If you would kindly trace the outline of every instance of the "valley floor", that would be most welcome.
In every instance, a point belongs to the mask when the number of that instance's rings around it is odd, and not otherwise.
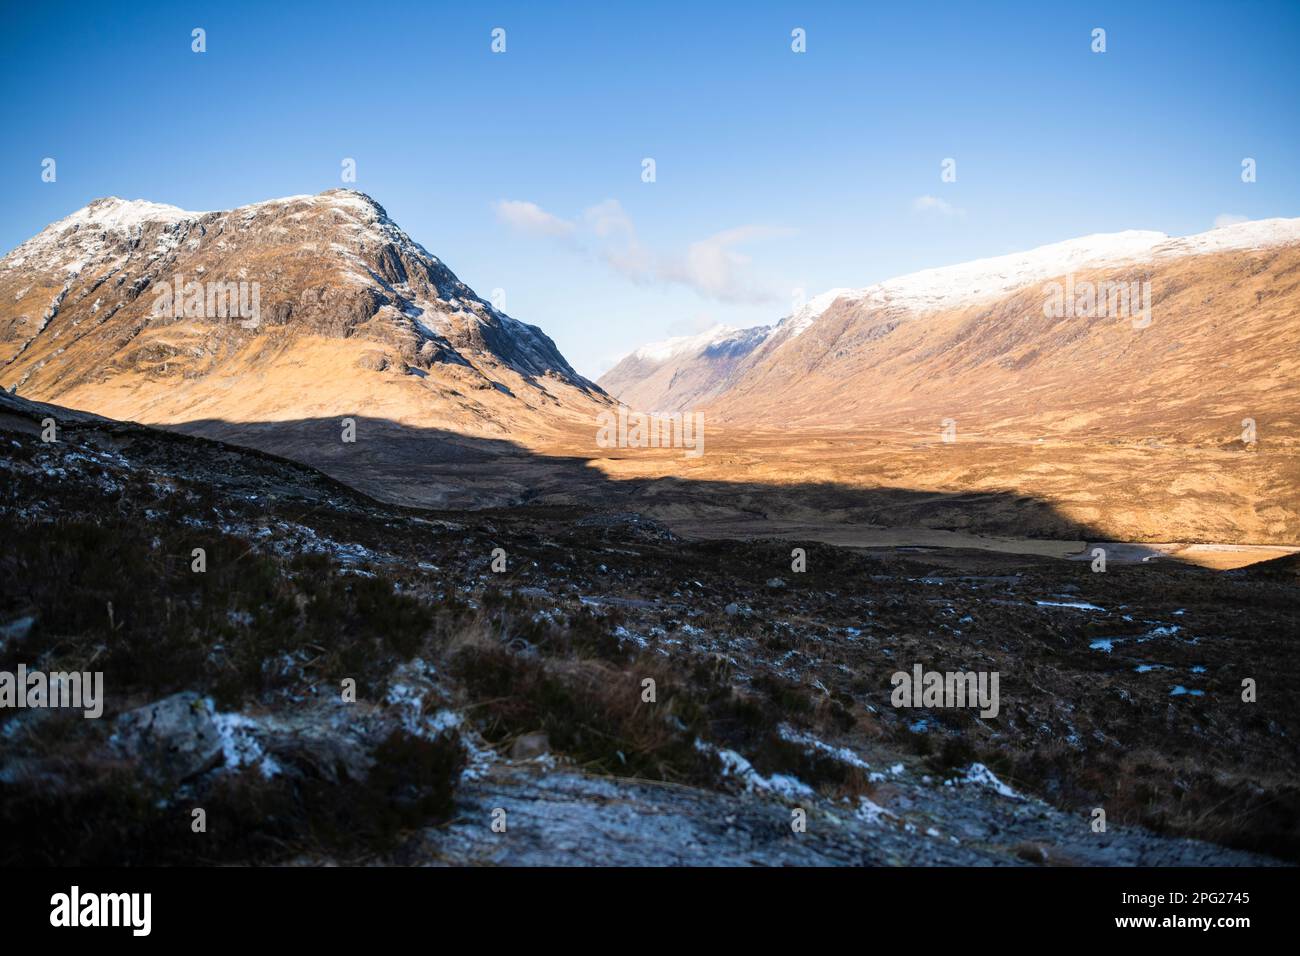
[[[579,431],[549,454],[558,457],[585,453],[601,476],[636,487],[640,507],[685,535],[782,536],[808,528],[820,540],[850,546],[928,546],[992,548],[1061,556],[1092,542],[1121,542],[1159,546],[1170,541],[1200,547],[1179,549],[1182,560],[1225,569],[1300,549],[1300,450],[1284,439],[1268,444],[1095,437],[997,439],[960,435],[950,444],[938,435],[897,429],[804,431],[773,433],[723,426],[707,430],[706,454],[690,459],[679,449],[592,450]],[[1227,546],[1253,546],[1263,550],[1233,558]]]
[[[947,444],[936,436],[890,429],[859,432],[821,430],[787,434],[706,425],[703,455],[692,457],[679,448],[602,448],[593,428],[572,424],[528,444],[376,419],[358,419],[356,444],[339,443],[337,419],[321,418],[297,421],[238,423],[214,421],[172,423],[168,427],[293,457],[386,502],[408,506],[456,509],[521,505],[600,506],[648,514],[685,537],[781,537],[803,535],[846,546],[929,546],[989,548],[1061,556],[1102,541],[1145,546],[1191,563],[1224,569],[1300,549],[1300,450],[1281,439],[1251,445],[1133,438],[988,440],[972,434]]]

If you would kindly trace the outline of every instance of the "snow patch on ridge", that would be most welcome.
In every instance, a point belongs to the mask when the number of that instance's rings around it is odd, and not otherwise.
[[[987,299],[997,298],[1023,288],[1073,271],[1145,259],[1157,245],[1169,239],[1163,232],[1129,230],[1121,233],[1092,235],[1043,246],[1022,252],[920,271],[881,282],[860,291],[856,297],[873,307],[903,309],[915,312],[938,311]]]
[[[648,361],[663,362],[680,355],[689,354],[694,355],[713,345],[721,343],[739,334],[741,330],[720,324],[694,336],[675,337],[641,346],[629,355],[633,358]]]
[[[1266,248],[1300,242],[1300,218],[1271,218],[1243,222],[1222,226],[1203,233],[1171,239],[1155,248],[1154,255],[1159,258],[1187,255],[1199,255],[1227,251]]]
[[[795,338],[808,328],[837,300],[843,297],[858,298],[861,293],[855,290],[846,288],[838,288],[819,294],[780,323],[780,327],[788,330],[788,338]]]
[[[105,235],[111,232],[126,236],[140,233],[146,225],[155,223],[170,227],[197,219],[204,214],[184,210],[174,206],[141,200],[124,200],[113,196],[96,200],[66,217],[53,223],[0,259],[5,269],[17,269],[31,263],[72,276],[79,275],[89,264],[102,262],[112,265],[106,258],[111,245],[105,241]],[[179,241],[177,236],[164,233],[153,252],[158,254],[176,246]]]
[[[160,223],[171,224],[200,217],[206,213],[188,211],[175,206],[143,200],[124,200],[117,197],[109,197],[96,200],[65,218],[56,222],[49,228],[61,230],[71,227],[92,227],[128,230],[149,223]]]
[[[1300,242],[1300,219],[1275,218],[1233,224],[1190,236],[1172,238],[1162,232],[1137,230],[1090,235],[1011,254],[910,273],[857,290],[833,290],[812,301],[848,296],[874,307],[899,309],[919,313],[944,310],[1000,297],[1071,272],[1123,264],[1228,251],[1265,248]],[[815,317],[797,323],[791,337],[809,326]],[[818,314],[831,304],[827,301]]]

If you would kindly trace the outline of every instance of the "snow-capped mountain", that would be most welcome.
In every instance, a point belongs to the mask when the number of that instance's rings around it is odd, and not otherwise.
[[[752,356],[772,340],[794,338],[810,327],[821,314],[841,297],[855,295],[854,290],[834,289],[815,297],[773,325],[739,329],[721,324],[694,336],[676,337],[642,346],[626,356],[600,378],[599,385],[622,402],[636,408],[672,412],[691,410],[725,392]]]
[[[600,378],[600,386],[622,402],[638,409],[671,412],[691,409],[724,391],[734,372],[754,350],[766,340],[774,327],[761,327],[742,330],[720,325],[694,336],[673,338],[644,346],[626,356]]]
[[[53,224],[0,259],[0,384],[30,398],[149,423],[172,425],[297,456],[324,467],[314,443],[300,444],[269,424],[363,415],[398,426],[458,434],[521,434],[534,437],[563,420],[586,420],[610,399],[573,369],[542,330],[510,317],[479,295],[392,221],[380,204],[360,192],[336,189],[213,212],[191,212],[151,202],[103,198]]]
[[[845,390],[842,406],[858,408],[872,401],[891,402],[896,394],[863,394],[864,374],[875,375],[876,363],[888,360],[904,338],[892,334],[903,325],[977,310],[1004,311],[1001,304],[1028,294],[1016,307],[1041,312],[1044,285],[1066,276],[1153,277],[1187,261],[1257,253],[1300,246],[1300,219],[1269,219],[1224,226],[1199,235],[1175,238],[1156,231],[1134,231],[1086,236],[1017,253],[915,272],[858,289],[834,289],[822,294],[775,325],[742,330],[713,330],[695,338],[671,340],[637,349],[599,380],[603,387],[621,400],[640,407],[679,410],[709,406],[728,418],[743,419],[758,415],[784,420],[805,410],[808,417],[824,414],[829,398]],[[1006,327],[964,330],[979,335],[981,353],[1008,334]],[[1020,349],[1030,326],[1021,322],[1007,348]],[[1038,355],[1047,356],[1056,345],[1044,340]],[[719,356],[719,342],[738,343]],[[1061,329],[1043,330],[1048,338],[1061,335]],[[933,335],[925,349],[937,347]]]
[[[590,388],[539,329],[508,317],[479,296],[395,224],[372,198],[349,189],[261,202],[224,212],[188,212],[170,205],[110,198],[97,200],[60,221],[0,259],[0,291],[6,304],[1,340],[6,350],[5,379],[25,384],[33,377],[68,386],[65,364],[41,348],[43,338],[53,342],[62,327],[83,327],[79,306],[88,303],[99,336],[122,332],[123,344],[150,337],[151,313],[160,284],[179,276],[186,282],[258,282],[259,306],[271,326],[305,331],[357,333],[393,349],[388,362],[423,370],[438,362],[453,362],[491,378],[492,367],[505,367],[522,376],[550,376],[582,390]],[[329,302],[312,302],[312,286]],[[346,317],[337,315],[339,303],[346,304]]]

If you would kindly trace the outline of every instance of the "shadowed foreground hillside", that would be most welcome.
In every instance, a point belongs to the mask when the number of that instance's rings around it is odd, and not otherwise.
[[[792,572],[790,541],[686,541],[641,514],[556,506],[466,513],[422,512],[381,504],[287,459],[0,396],[0,536],[0,669],[102,670],[107,696],[101,720],[54,710],[5,710],[0,717],[0,840],[5,862],[281,862],[502,863],[1223,864],[1299,858],[1294,654],[1289,642],[1299,623],[1296,582],[1244,570],[1220,574],[1169,562],[1091,573],[1086,562],[964,550],[844,549],[808,542],[806,572]],[[1000,712],[892,706],[890,675],[918,663],[932,669],[1000,672]],[[61,423],[57,443],[40,440],[44,417]],[[1258,681],[1258,703],[1241,702],[1242,678]],[[807,833],[790,831],[792,808],[808,812]],[[207,810],[207,833],[191,831],[192,808]],[[1090,829],[1094,807],[1107,810],[1107,832]],[[511,820],[506,834],[490,829],[497,807]],[[344,680],[356,681],[356,703],[342,700]]]

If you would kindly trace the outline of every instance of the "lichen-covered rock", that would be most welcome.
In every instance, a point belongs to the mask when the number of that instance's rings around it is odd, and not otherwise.
[[[118,718],[111,744],[119,755],[138,763],[142,770],[160,782],[177,783],[218,765],[222,755],[221,739],[211,707],[195,692],[182,692],[125,713]]]

